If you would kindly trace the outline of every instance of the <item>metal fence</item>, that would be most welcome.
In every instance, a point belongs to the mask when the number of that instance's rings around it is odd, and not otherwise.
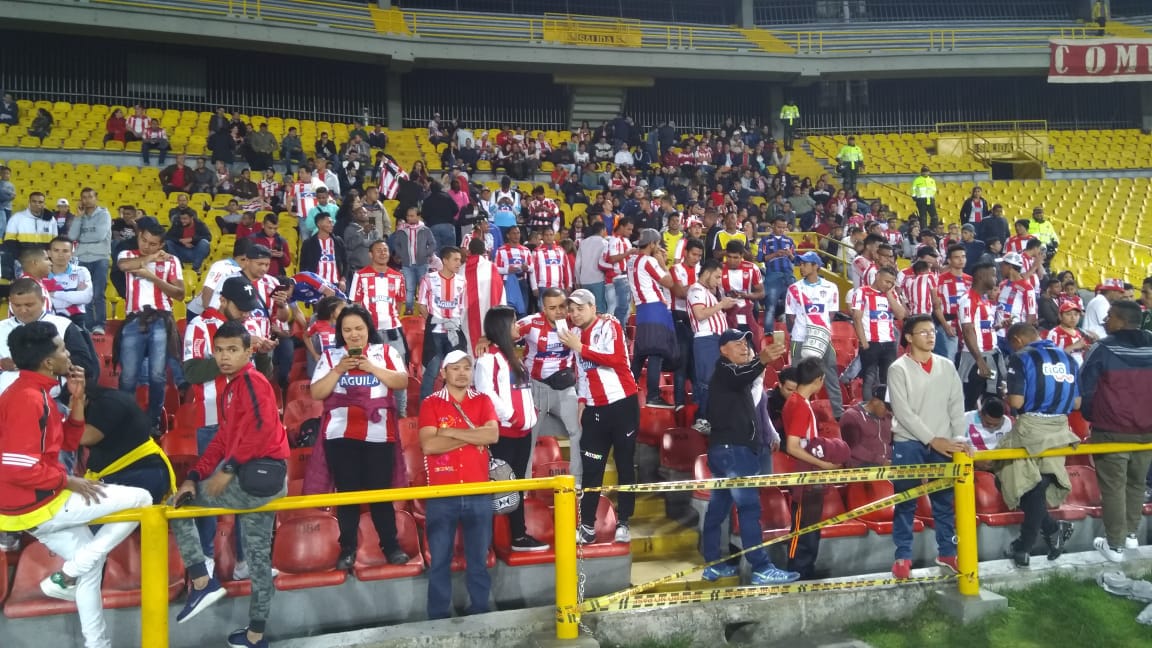
[[[116,104],[138,101],[155,108],[210,111],[219,106],[247,113],[312,119],[349,121],[363,118],[365,108],[373,121],[382,121],[386,111],[386,93],[380,68],[366,64],[277,55],[248,51],[234,51],[68,36],[65,47],[55,47],[40,34],[0,30],[0,42],[5,42],[5,52],[0,63],[0,87],[24,99]]]
[[[530,15],[542,15],[546,13],[559,13],[656,21],[662,22],[728,25],[739,21],[735,9],[739,4],[730,0],[709,3],[696,0],[398,0],[397,6],[408,9],[460,11]]]
[[[1054,0],[782,0],[754,0],[754,20],[757,25],[797,24],[827,22],[884,22],[940,20],[1073,20],[1070,2]],[[1141,3],[1147,0],[1133,0]]]
[[[403,76],[402,86],[404,127],[425,126],[433,113],[439,112],[444,119],[455,119],[470,127],[504,127],[543,129],[562,129],[568,127],[569,98],[566,86],[554,84],[551,75],[425,70],[418,70]]]
[[[625,109],[638,125],[648,127],[672,120],[680,131],[701,132],[719,129],[726,118],[730,117],[737,123],[744,122],[748,124],[754,119],[762,124],[771,113],[769,94],[770,84],[758,81],[682,80],[663,79],[657,81],[653,87],[629,89]]]

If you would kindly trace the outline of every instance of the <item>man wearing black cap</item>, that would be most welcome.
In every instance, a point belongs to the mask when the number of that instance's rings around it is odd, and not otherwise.
[[[271,252],[266,246],[256,244],[250,246],[240,264],[240,275],[250,281],[256,295],[258,306],[252,310],[244,325],[250,333],[254,360],[259,370],[271,379],[271,359],[270,354],[276,347],[276,341],[273,335],[273,325],[278,326],[277,331],[287,334],[286,330],[279,328],[279,324],[289,321],[290,313],[286,303],[288,292],[287,287],[282,287],[278,279],[267,274],[271,264]],[[210,306],[219,306],[218,292],[210,302]]]
[[[847,409],[839,421],[841,437],[851,449],[851,454],[846,467],[864,467],[885,466],[891,464],[892,439],[892,415],[890,405],[886,402],[888,385],[880,384],[873,388],[870,398]]]

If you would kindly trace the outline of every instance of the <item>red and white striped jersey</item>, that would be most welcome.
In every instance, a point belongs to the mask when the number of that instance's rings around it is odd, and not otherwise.
[[[920,275],[914,275],[910,277],[905,277],[902,287],[908,309],[910,315],[931,314],[933,310],[932,298],[937,288],[937,274],[930,272]]]
[[[271,318],[275,311],[272,298],[272,292],[280,286],[276,278],[266,275],[257,280],[252,281],[252,285],[263,308],[252,311],[243,324],[250,334],[267,338],[271,335]],[[217,297],[220,293],[216,292],[214,296],[217,309],[219,305]]]
[[[172,300],[160,290],[156,284],[131,273],[125,273],[126,285],[126,313],[137,313],[148,307],[163,311],[172,312]],[[183,282],[182,266],[179,260],[171,256],[164,261],[147,263],[146,268],[158,278],[168,283]],[[138,250],[125,250],[118,256],[117,260],[137,258],[141,256]]]
[[[653,303],[661,303],[668,307],[668,301],[664,287],[658,282],[668,273],[665,269],[653,256],[636,256],[636,262],[629,266],[629,281],[633,302],[637,305]]]
[[[482,235],[485,245],[485,255],[491,258],[494,246],[494,236],[490,231]],[[463,237],[460,246],[461,250],[467,251],[472,240],[481,236],[478,230],[474,229]]]
[[[374,325],[377,330],[388,330],[402,327],[397,306],[405,302],[407,293],[404,276],[393,268],[387,268],[385,272],[378,272],[369,265],[353,275],[348,295],[351,302],[361,304],[373,315]]]
[[[1046,333],[1044,337],[1048,340],[1052,341],[1055,346],[1063,350],[1077,343],[1085,340],[1083,333],[1078,329],[1067,330],[1061,326],[1057,326]],[[1067,351],[1068,355],[1078,362],[1078,364],[1083,364],[1083,350]]]
[[[722,275],[722,291],[727,292],[735,291],[746,292],[751,292],[763,283],[761,271],[754,262],[742,261],[738,268],[731,268],[725,264]]]
[[[810,284],[803,279],[790,285],[786,291],[785,304],[785,314],[795,317],[790,337],[793,341],[799,343],[806,340],[808,327],[811,322],[831,329],[832,314],[840,310],[838,286],[820,277],[816,283]]]
[[[265,179],[259,183],[258,188],[260,198],[266,203],[271,203],[272,200],[278,196],[283,187],[280,183],[274,180],[269,180]]]
[[[521,318],[517,323],[518,337],[522,339],[526,346],[525,366],[532,379],[540,381],[548,378],[557,371],[574,367],[574,353],[561,342],[555,328],[551,325],[543,314],[538,313]]]
[[[210,303],[206,304],[201,304],[201,291],[197,294],[189,304],[189,308],[193,310],[200,310],[219,307],[219,299],[218,294],[223,283],[227,278],[241,273],[242,271],[238,263],[231,257],[213,263],[206,274],[201,288],[209,288],[213,291]]]
[[[1023,255],[1024,253],[1025,246],[1029,240],[1033,238],[1031,235],[1025,235],[1023,236],[1015,235],[1010,237],[1009,237],[1004,246],[1004,253],[1016,252]]]
[[[365,406],[352,406],[326,407],[321,423],[326,440],[343,438],[372,442],[395,442],[398,430],[394,409],[381,407],[373,402],[392,395],[392,391],[373,374],[362,370],[352,370],[341,376],[329,398],[340,397],[357,401]],[[363,350],[363,357],[369,360],[373,365],[395,371],[405,371],[405,366],[398,352],[387,344],[372,344]],[[347,348],[335,347],[325,351],[318,360],[312,378],[312,385],[322,379],[347,355]],[[377,423],[370,419],[377,410],[382,415]]]
[[[972,287],[972,277],[966,274],[956,275],[949,272],[943,272],[938,276],[937,285],[937,293],[942,303],[942,308],[945,315],[954,317],[958,315],[959,301]]]
[[[959,302],[958,319],[960,325],[970,324],[974,326],[977,342],[977,348],[982,352],[991,352],[996,348],[995,331],[996,305],[987,300],[984,296],[970,291],[963,296]],[[965,345],[960,348],[967,349]]]
[[[526,271],[531,272],[532,255],[530,250],[526,247],[522,245],[505,244],[496,250],[494,261],[498,273],[502,275],[508,275],[512,266],[522,266]]]
[[[296,182],[290,185],[288,195],[293,202],[296,215],[301,223],[305,222],[308,212],[318,205],[315,192],[316,186],[315,181],[308,182]]]
[[[682,262],[674,265],[669,269],[676,285],[689,288],[696,283],[699,269],[699,264],[689,267]],[[689,311],[686,297],[673,297],[672,309],[676,311],[685,312]]]
[[[1023,264],[1022,273],[1027,273],[1036,263],[1036,259],[1027,254],[1021,254]],[[1031,284],[1034,292],[1038,292],[1040,288],[1041,276],[1041,272],[1037,272],[1027,277],[1027,281]]]
[[[871,281],[868,280],[868,273],[875,268],[875,264],[861,254],[855,257],[852,262],[853,275],[852,276],[854,287],[858,288],[862,286],[871,285]]]
[[[134,114],[126,118],[126,127],[128,131],[134,133],[138,138],[142,138],[144,133],[150,124],[150,118],[146,115],[136,115]]]
[[[561,212],[559,207],[553,199],[545,198],[539,199],[532,199],[528,201],[527,206],[529,225],[534,228],[549,227],[558,232],[560,228],[561,218]]]
[[[436,272],[426,275],[422,280],[417,297],[417,302],[422,305],[428,315],[433,321],[431,332],[442,333],[446,332],[444,325],[435,320],[443,320],[454,321],[458,329],[463,330],[463,312],[465,285],[465,280],[462,273],[458,273],[451,277],[446,277],[440,272]]]
[[[605,246],[604,255],[600,263],[600,268],[604,271],[606,280],[610,282],[614,278],[625,274],[625,258],[613,263],[608,261],[608,257],[623,254],[631,250],[633,246],[630,240],[621,236],[614,235],[608,238],[608,242]]]
[[[188,323],[184,337],[182,361],[196,360],[211,358],[213,349],[212,344],[216,331],[226,320],[225,316],[214,308],[207,308],[200,317]],[[222,402],[217,400],[227,385],[227,378],[219,374],[214,380],[204,383],[191,385],[190,392],[193,401],[202,408],[203,426],[218,425]]]
[[[599,316],[591,325],[580,331],[583,348],[578,358],[577,365],[579,399],[588,406],[596,407],[609,405],[636,394],[638,390],[630,369],[629,355],[623,329],[618,321],[610,316]]]
[[[530,380],[517,381],[512,378],[512,374],[508,361],[494,346],[489,351],[476,359],[473,384],[476,391],[488,395],[492,401],[499,419],[501,436],[519,438],[529,435],[537,420],[537,413],[532,395]]]
[[[889,229],[884,232],[885,240],[896,249],[902,246],[904,238],[899,229]]]
[[[693,308],[698,305],[706,308],[710,308],[716,305],[718,301],[714,293],[698,282],[689,287],[686,299],[691,323],[696,336],[719,335],[727,328],[727,319],[724,311],[718,311],[707,318],[703,320],[698,319]]]
[[[1024,322],[1037,315],[1037,305],[1035,292],[1030,281],[1023,279],[1018,281],[1005,280],[1001,284],[998,301],[1000,310],[1005,315],[1011,315],[1013,323]],[[1002,338],[1006,333],[1006,329],[1001,329],[999,334]]]
[[[851,308],[861,312],[863,317],[862,322],[866,338],[869,342],[883,343],[896,341],[895,318],[886,295],[876,290],[871,286],[865,286],[853,292]]]
[[[333,284],[339,284],[340,280],[340,272],[335,254],[334,237],[323,238],[319,233],[316,237],[320,250],[320,254],[317,266],[317,274],[320,278]]]
[[[565,251],[559,245],[546,246],[541,243],[532,253],[532,260],[531,265],[532,271],[530,284],[533,291],[549,288],[570,289],[572,284],[572,277],[566,257]]]

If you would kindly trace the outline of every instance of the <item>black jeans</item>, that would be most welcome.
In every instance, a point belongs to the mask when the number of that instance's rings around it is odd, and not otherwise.
[[[935,227],[939,222],[936,205],[936,201],[925,198],[915,198],[914,201],[916,205],[920,222],[926,226]]]
[[[531,432],[522,437],[512,437],[500,436],[496,444],[489,447],[490,452],[494,458],[502,459],[509,464],[518,479],[526,479],[531,477],[528,472],[533,450]],[[526,535],[524,508],[524,493],[521,493],[521,503],[516,509],[508,513],[512,540]]]
[[[870,342],[868,348],[860,350],[861,368],[860,372],[863,380],[863,397],[867,400],[876,385],[887,384],[888,369],[895,360],[897,353],[895,342]]]
[[[824,486],[800,486],[792,489],[792,532],[816,523],[822,519],[822,513],[824,494]],[[818,556],[821,532],[818,530],[795,537],[790,544],[788,569],[799,573],[802,579],[814,579],[815,566]]]
[[[1048,487],[1054,480],[1053,476],[1048,474],[1042,474],[1040,482],[1032,489],[1023,495],[1020,499],[1019,507],[1025,517],[1020,529],[1019,549],[1025,552],[1030,552],[1040,533],[1047,535],[1056,531],[1058,526],[1048,512],[1046,500],[1046,491]]]
[[[582,463],[582,487],[587,488],[599,488],[603,483],[603,477],[609,451],[613,452],[620,484],[636,484],[634,458],[639,419],[639,403],[636,394],[619,401],[603,406],[586,406],[581,419],[582,431],[580,444]],[[594,528],[599,495],[586,494],[580,501],[581,524]],[[634,511],[635,495],[631,492],[622,492],[618,494],[617,515],[619,523],[627,523]]]
[[[386,489],[392,487],[392,478],[395,444],[354,440],[340,438],[324,440],[326,458],[337,492],[345,492]],[[398,548],[395,514],[392,502],[370,503],[369,509],[385,555]],[[358,545],[358,533],[361,505],[337,506],[337,516],[340,534],[339,541],[342,552],[354,552]]]

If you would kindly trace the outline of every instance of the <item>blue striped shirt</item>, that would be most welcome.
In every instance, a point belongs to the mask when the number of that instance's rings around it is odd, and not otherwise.
[[[1030,344],[1011,356],[1008,361],[1008,394],[1024,396],[1024,403],[1019,412],[1052,415],[1068,415],[1073,409],[1075,399],[1080,396],[1078,380],[1079,366],[1071,357],[1048,340],[1039,340]]]
[[[765,262],[765,257],[769,254],[788,249],[795,249],[795,244],[792,238],[788,236],[781,236],[769,235],[761,238],[758,247],[758,261],[764,264],[765,273],[783,273],[793,275],[793,264],[791,258],[787,256],[782,256]]]

